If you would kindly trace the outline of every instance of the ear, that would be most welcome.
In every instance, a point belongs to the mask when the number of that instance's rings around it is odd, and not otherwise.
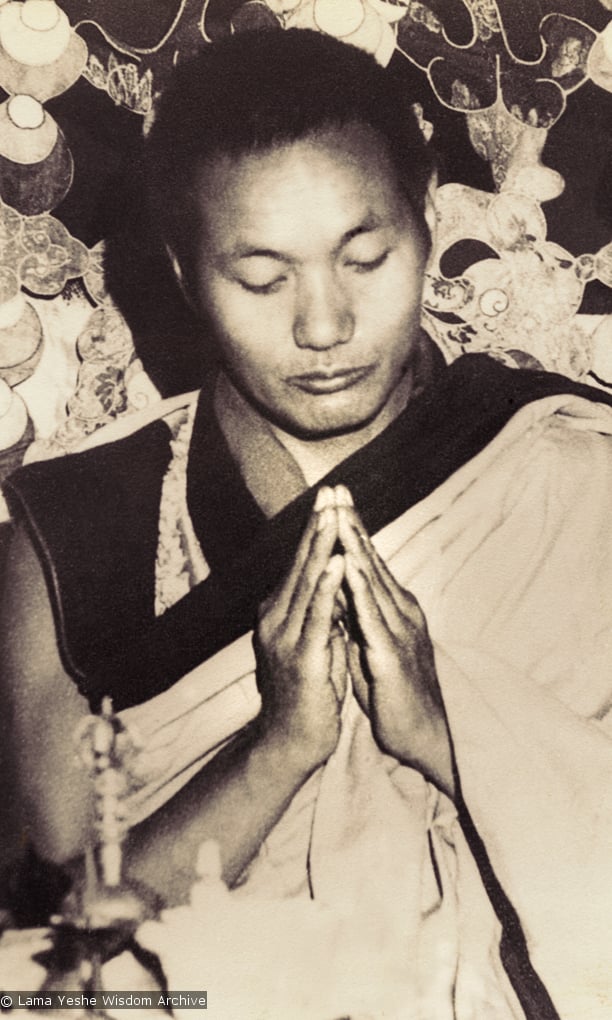
[[[435,248],[437,231],[437,217],[435,201],[438,183],[438,177],[437,172],[435,169],[431,176],[426,190],[423,214],[431,239],[431,249]]]

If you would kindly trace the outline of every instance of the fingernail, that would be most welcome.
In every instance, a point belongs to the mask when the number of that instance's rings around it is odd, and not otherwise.
[[[351,507],[354,505],[353,499],[351,494],[347,487],[341,484],[336,486],[335,491],[335,502],[338,507],[342,506]]]
[[[332,489],[328,486],[323,486],[318,490],[314,505],[314,511],[319,512],[326,508],[334,505],[335,503],[334,495]]]

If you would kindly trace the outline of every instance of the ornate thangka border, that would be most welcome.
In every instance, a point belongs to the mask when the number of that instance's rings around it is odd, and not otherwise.
[[[0,7],[0,234],[0,475],[29,458],[68,451],[101,424],[159,397],[135,352],[130,329],[106,289],[102,240],[119,226],[129,202],[131,170],[171,67],[227,33],[252,29],[313,28],[373,53],[414,95],[421,124],[440,156],[441,184],[438,193],[438,231],[424,294],[424,323],[450,360],[463,353],[485,350],[513,365],[538,365],[603,385],[612,383],[612,4],[607,0],[543,0],[527,10],[509,0],[160,0],[97,0],[11,0]],[[138,271],[131,284],[135,302],[141,295]]]

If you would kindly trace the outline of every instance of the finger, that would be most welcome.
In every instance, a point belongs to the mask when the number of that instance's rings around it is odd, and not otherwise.
[[[354,503],[352,495],[349,489],[343,484],[335,485],[334,493],[335,505],[338,507],[344,506],[353,507]]]
[[[380,556],[370,538],[357,510],[354,506],[350,494],[344,487],[337,487],[343,490],[342,494],[335,498],[342,500],[338,502],[339,512],[339,525],[341,529],[341,540],[345,540],[351,544],[353,551],[360,549],[370,558],[387,583],[397,586],[397,582]]]
[[[373,590],[375,600],[383,617],[388,621],[389,626],[394,629],[400,626],[402,614],[401,591],[396,591],[397,583],[392,589],[387,580],[387,574],[382,572],[379,566],[377,555],[368,537],[362,529],[358,527],[358,517],[353,509],[343,506],[338,509],[338,518],[339,538],[347,553],[351,555],[359,568],[368,579],[370,586]]]
[[[374,592],[370,576],[364,571],[352,552],[347,552],[344,557],[345,563],[344,573],[352,595],[358,625],[366,645],[370,647],[381,641],[387,641],[389,637],[389,629],[382,610],[379,600]]]
[[[342,509],[341,519],[355,531],[357,536],[361,539],[366,549],[371,552],[372,556],[379,560],[384,570],[386,571],[386,566],[379,556],[370,540],[366,529],[356,508],[351,494],[347,487],[343,485],[338,485],[335,489],[335,494],[336,506]]]
[[[380,588],[378,595],[385,610],[398,618],[410,611],[415,599],[402,588],[376,549],[364,528],[360,518],[354,507],[342,506],[338,512],[339,538],[347,550],[352,552],[375,586]]]
[[[333,490],[328,486],[323,486],[318,490],[312,512],[296,551],[295,557],[291,568],[283,581],[270,598],[270,603],[280,618],[287,616],[294,592],[305,566],[312,552],[312,547],[318,531],[325,524],[325,518],[326,508],[335,506]]]
[[[297,640],[303,629],[305,618],[320,580],[329,564],[338,535],[337,516],[336,510],[329,507],[321,511],[317,533],[313,539],[309,556],[296,583],[288,608],[287,619],[287,634]]]
[[[302,637],[305,642],[321,643],[327,646],[332,628],[333,616],[336,597],[344,575],[344,556],[336,555],[331,558],[319,577],[306,611],[302,633]]]
[[[323,486],[318,490],[311,515],[303,536],[297,548],[293,565],[287,576],[287,581],[290,588],[294,588],[311,553],[313,542],[322,526],[322,522],[329,516],[328,509],[335,506],[333,490],[328,486]]]

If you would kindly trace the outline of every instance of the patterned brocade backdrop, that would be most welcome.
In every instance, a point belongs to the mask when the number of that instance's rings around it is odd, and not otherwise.
[[[0,0],[0,305],[0,477],[26,459],[69,451],[100,425],[178,389],[198,385],[199,358],[189,314],[174,309],[174,296],[167,272],[143,245],[117,240],[125,223],[133,225],[134,178],[142,139],[172,65],[229,31],[307,27],[338,36],[375,54],[382,65],[392,64],[398,86],[412,91],[425,133],[431,134],[441,162],[437,239],[426,282],[424,322],[450,361],[462,353],[486,350],[512,364],[541,366],[612,389],[612,0],[175,0]]]

